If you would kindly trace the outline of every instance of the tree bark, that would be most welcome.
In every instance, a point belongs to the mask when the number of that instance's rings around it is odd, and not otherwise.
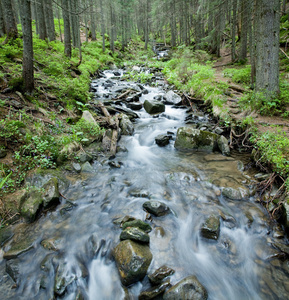
[[[69,10],[68,1],[70,0],[62,0],[62,12],[64,24],[64,46],[65,50],[64,51],[66,56],[70,58],[72,53],[71,40],[70,20],[69,14]]]
[[[249,12],[249,4],[248,0],[241,0],[241,7],[240,5],[241,11],[241,44],[239,58],[240,61],[245,61],[247,56],[247,40],[248,32]]]
[[[43,40],[47,39],[48,36],[47,35],[46,24],[44,10],[44,4],[43,6],[44,0],[39,0],[36,2],[37,20],[38,22],[39,38]]]
[[[95,17],[95,13],[94,9],[95,9],[94,5],[94,1],[92,0],[90,0],[90,20],[91,24],[90,25],[91,37],[92,41],[95,41],[96,39],[96,28]]]
[[[2,0],[2,6],[4,14],[3,13],[4,18],[6,31],[7,37],[6,42],[11,39],[15,39],[18,37],[18,33],[16,20],[13,9],[11,0]]]
[[[55,31],[54,16],[53,9],[52,0],[45,0],[44,7],[45,16],[46,28],[49,41],[53,41],[56,39],[55,35]]]
[[[34,88],[34,82],[33,59],[33,47],[32,26],[32,22],[30,0],[19,0],[21,10],[21,18],[23,37],[23,72],[22,72],[24,81],[25,91],[30,94]]]
[[[103,2],[104,1],[100,0],[101,17],[101,27],[102,43],[102,50],[104,54],[105,51],[105,28],[104,13]]]
[[[233,63],[236,59],[236,32],[237,14],[237,8],[238,0],[233,0],[232,4],[233,16],[231,26],[231,30],[232,34],[231,35],[232,40],[231,55],[231,59]]]
[[[256,6],[256,17],[255,15],[257,26],[256,31],[258,34],[256,41],[256,90],[265,94],[267,98],[275,97],[278,92],[279,94],[279,53],[280,9],[280,0],[259,0]]]
[[[0,37],[4,36],[6,32],[5,24],[4,19],[4,15],[3,11],[2,4],[1,0],[0,1]]]

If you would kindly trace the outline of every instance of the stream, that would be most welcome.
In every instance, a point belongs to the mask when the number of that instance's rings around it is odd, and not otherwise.
[[[195,123],[210,127],[210,118],[199,110],[189,114],[188,108],[167,104],[165,111],[156,117],[149,114],[143,109],[136,111],[139,117],[134,121],[134,135],[122,135],[118,143],[121,150],[110,160],[102,154],[92,164],[93,169],[90,173],[67,174],[68,182],[64,191],[65,198],[55,210],[48,212],[32,224],[18,224],[13,227],[14,237],[4,244],[0,252],[0,299],[87,299],[92,300],[137,299],[139,294],[150,287],[147,277],[126,288],[122,286],[116,264],[112,253],[119,241],[121,231],[119,220],[126,216],[148,221],[152,228],[149,245],[153,258],[148,270],[148,275],[165,264],[176,272],[169,278],[172,286],[187,276],[195,275],[207,291],[209,300],[238,299],[289,299],[289,265],[273,243],[285,243],[283,234],[272,221],[264,208],[258,202],[254,190],[255,181],[252,173],[245,172],[242,161],[248,158],[233,152],[229,157],[217,152],[192,151],[186,152],[175,150],[174,142],[178,128],[186,125],[189,116]],[[122,80],[123,70],[103,72],[91,85],[95,93],[95,101],[107,101],[129,87],[141,93],[140,102],[156,97],[161,98],[168,92],[168,86],[160,75],[155,75],[155,86],[144,85]],[[201,234],[202,223],[212,215],[217,215],[220,220],[220,231],[218,239],[204,238]],[[170,208],[171,213],[163,216],[147,215],[142,206],[145,201],[161,201]],[[25,241],[28,250],[9,260],[3,259],[3,255],[15,241]],[[221,193],[223,188],[239,189],[243,196],[241,200],[233,200]],[[159,147],[154,140],[159,134],[169,134],[172,138],[167,146]],[[59,294],[54,293],[57,278],[61,278],[63,286],[59,286]],[[43,246],[43,241],[52,241],[55,248]],[[16,284],[6,270],[15,275]]]

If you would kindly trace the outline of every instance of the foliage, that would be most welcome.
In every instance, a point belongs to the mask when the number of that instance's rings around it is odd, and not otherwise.
[[[263,163],[271,165],[273,171],[278,173],[285,178],[289,173],[289,140],[286,135],[286,133],[278,129],[277,132],[269,132],[269,131],[265,133],[260,136],[252,135],[251,142],[255,143],[257,148],[260,152],[260,159]],[[286,186],[289,188],[289,185]]]
[[[227,90],[227,85],[223,84],[218,84],[215,82],[214,71],[212,68],[211,62],[207,61],[208,62],[199,63],[200,55],[196,55],[193,51],[189,49],[185,49],[181,54],[178,51],[174,56],[166,65],[163,71],[168,81],[176,86],[176,88],[183,90],[191,94],[204,100],[205,101],[209,101],[213,103],[218,106],[222,106],[224,99],[223,93]]]
[[[252,66],[248,65],[242,68],[226,68],[224,71],[224,76],[227,77],[231,78],[233,82],[237,83],[250,84],[251,77],[250,79],[251,73],[251,67]]]

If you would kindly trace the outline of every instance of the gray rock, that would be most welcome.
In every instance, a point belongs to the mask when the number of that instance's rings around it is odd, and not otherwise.
[[[215,133],[219,135],[220,135],[225,131],[219,127],[216,127],[214,130]]]
[[[92,115],[89,111],[83,111],[82,118],[83,119],[89,123],[93,123],[93,124],[97,125],[97,123],[93,116]]]
[[[165,111],[165,106],[162,102],[154,100],[145,100],[144,105],[144,109],[145,109],[147,113],[152,114],[157,114],[161,113]]]
[[[152,284],[153,285],[157,285],[161,283],[165,278],[175,273],[176,272],[172,269],[164,265],[165,266],[163,266],[159,268],[153,273],[147,276]]]
[[[206,219],[206,221],[202,224],[201,229],[201,234],[204,238],[217,240],[219,236],[220,230],[220,222],[219,217],[213,215]]]
[[[14,259],[12,260],[8,260],[6,263],[6,271],[13,280],[16,284],[17,283],[19,276],[19,259]]]
[[[121,168],[122,163],[121,163],[117,161],[109,161],[108,164],[113,168]]]
[[[114,250],[114,255],[116,263],[121,279],[122,285],[128,286],[144,278],[147,272],[149,266],[152,260],[152,255],[150,250],[148,246],[140,244],[130,240],[126,240],[119,243]]]
[[[139,300],[143,300],[156,299],[156,297],[162,294],[170,285],[170,281],[166,281],[157,286],[155,286],[147,290],[141,292],[138,298]]]
[[[130,102],[132,103],[128,103],[127,106],[129,108],[133,110],[136,110],[137,111],[142,109],[143,108],[143,104],[140,102]]]
[[[6,242],[12,238],[14,234],[12,228],[10,227],[5,227],[7,228],[0,229],[0,247],[2,247],[5,243]]]
[[[162,216],[170,213],[171,212],[168,206],[165,204],[161,202],[157,201],[148,201],[143,204],[143,208],[150,213],[158,217],[158,216]]]
[[[222,135],[217,138],[218,147],[220,151],[223,155],[229,155],[230,153],[230,149],[228,144],[228,140],[223,136]]]
[[[288,230],[289,228],[289,208],[288,199],[285,199],[287,200],[283,202],[283,209],[284,207],[283,212],[284,210],[283,216],[284,222],[283,222],[286,229]]]
[[[84,173],[93,173],[94,171],[94,170],[90,163],[89,162],[85,162],[82,166],[81,168],[81,172]]]
[[[43,248],[49,251],[57,251],[61,248],[59,246],[61,245],[62,241],[61,239],[54,238],[50,238],[48,239],[42,240],[41,243],[40,243]]]
[[[222,194],[228,198],[232,200],[243,200],[249,197],[249,191],[246,189],[240,188],[236,189],[229,187],[227,187],[222,189]]]
[[[43,196],[43,205],[45,208],[56,204],[59,204],[60,195],[58,185],[58,179],[55,177],[53,177],[45,184],[43,186],[44,191]]]
[[[170,91],[166,93],[164,98],[166,99],[165,103],[168,104],[174,105],[178,105],[181,104],[182,100],[181,97],[172,91]]]
[[[162,134],[160,135],[158,135],[155,139],[156,144],[160,146],[160,147],[164,147],[164,146],[168,145],[171,138],[171,136],[166,135]]]
[[[127,227],[122,231],[120,236],[120,240],[132,240],[137,242],[148,243],[149,243],[150,239],[148,234],[139,228],[137,227]]]
[[[79,162],[83,164],[83,163],[87,162],[91,162],[93,159],[93,157],[87,153],[83,151],[79,151],[79,153],[78,151],[76,155],[78,158]]]
[[[25,235],[20,238],[14,238],[11,245],[10,249],[4,253],[3,258],[7,260],[14,259],[21,255],[22,254],[27,252],[33,249],[34,248],[33,243],[34,243],[34,239],[28,236],[25,236]]]
[[[73,170],[78,173],[82,172],[81,171],[81,165],[78,163],[72,163]]]
[[[74,142],[71,143],[65,146],[64,147],[61,151],[61,154],[65,155],[69,157],[70,155],[74,155],[80,148],[80,145],[78,143]]]
[[[134,127],[128,116],[124,114],[121,114],[121,118],[120,123],[121,133],[124,135],[133,135],[134,131]]]
[[[135,227],[139,228],[144,231],[148,233],[148,232],[152,231],[152,230],[151,226],[147,223],[141,220],[137,219],[132,221],[131,221],[123,223],[123,224],[122,228],[124,229],[130,227]]]
[[[182,280],[165,292],[164,296],[163,297],[164,300],[205,300],[208,298],[208,294],[206,290],[198,280],[195,276],[189,276]]]
[[[2,148],[0,148],[0,159],[3,158],[7,156],[7,150]]]
[[[225,137],[216,134],[208,131],[203,131],[189,127],[182,127],[178,129],[175,144],[175,148],[179,150],[195,150],[214,151],[219,150],[224,155],[228,155],[230,150],[229,151],[228,142]]]

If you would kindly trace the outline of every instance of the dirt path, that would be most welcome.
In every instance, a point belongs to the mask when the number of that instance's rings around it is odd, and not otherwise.
[[[279,116],[263,116],[257,111],[252,112],[250,111],[243,111],[239,105],[239,101],[244,94],[248,90],[245,86],[233,83],[230,78],[226,78],[223,73],[225,68],[230,68],[231,59],[230,50],[228,49],[221,49],[221,56],[214,65],[215,74],[215,78],[217,82],[225,82],[229,84],[229,88],[227,100],[224,106],[231,118],[237,122],[240,121],[249,116],[253,118],[256,126],[259,132],[263,133],[267,131],[274,132],[281,128],[285,132],[289,139],[289,120]]]

